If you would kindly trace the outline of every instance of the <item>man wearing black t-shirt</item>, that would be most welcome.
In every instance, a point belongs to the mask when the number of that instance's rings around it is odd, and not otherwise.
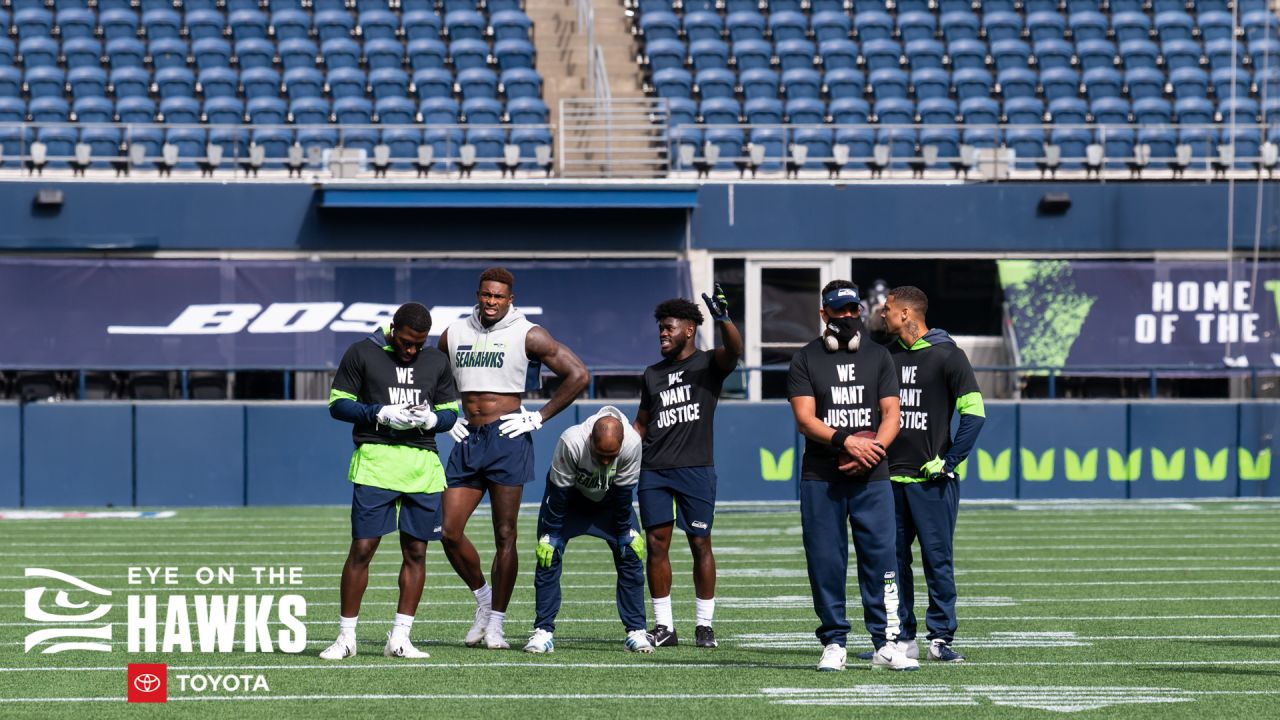
[[[802,533],[814,607],[821,624],[815,633],[824,647],[818,671],[843,671],[846,663],[846,641],[850,626],[845,613],[848,563],[848,527],[852,526],[865,625],[875,646],[873,666],[899,670],[918,670],[918,662],[905,656],[895,643],[899,628],[896,582],[897,562],[893,496],[885,450],[899,433],[898,385],[892,360],[884,348],[871,341],[862,321],[858,290],[849,280],[833,280],[823,288],[820,316],[825,328],[822,335],[799,350],[792,359],[788,380],[788,395],[799,430],[806,438],[800,485]]]
[[[719,328],[723,346],[711,352],[696,349],[694,337],[704,317],[695,303],[681,298],[664,301],[655,308],[662,361],[645,369],[641,401],[634,426],[643,439],[641,472],[638,493],[641,521],[647,536],[647,576],[655,614],[654,646],[673,646],[678,644],[671,606],[671,567],[668,555],[674,523],[687,534],[694,561],[693,571],[696,599],[696,644],[700,647],[717,647],[712,627],[716,573],[710,535],[716,494],[713,443],[714,414],[724,381],[734,370],[743,351],[742,337],[729,316],[727,300],[717,284],[714,297],[702,296]]]
[[[956,628],[956,589],[953,571],[953,540],[958,508],[959,482],[955,470],[973,449],[985,418],[983,399],[968,358],[945,331],[927,328],[925,320],[929,300],[923,291],[909,285],[892,289],[881,310],[886,329],[897,337],[888,345],[900,380],[901,432],[887,454],[895,501],[898,530],[897,544],[902,630],[899,646],[911,657],[917,656],[911,545],[919,538],[929,599],[926,623],[930,643],[928,657],[936,661],[959,662],[965,659],[950,647]],[[951,416],[958,410],[961,419],[954,440],[950,434]]]

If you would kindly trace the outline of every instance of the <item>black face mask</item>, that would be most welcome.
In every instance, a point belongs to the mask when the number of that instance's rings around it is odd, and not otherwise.
[[[828,351],[833,352],[843,348],[850,352],[857,352],[865,328],[861,317],[848,316],[848,317],[833,318],[828,321],[823,336],[824,346]]]

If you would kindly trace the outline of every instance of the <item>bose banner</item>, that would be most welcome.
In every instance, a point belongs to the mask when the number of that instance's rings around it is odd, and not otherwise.
[[[401,303],[415,301],[432,308],[434,340],[453,320],[472,311],[480,272],[499,263],[515,274],[515,305],[592,366],[644,366],[658,358],[653,308],[660,300],[690,294],[687,264],[674,260],[496,262],[468,261],[332,262],[328,261],[0,260],[0,307],[8,311],[0,330],[0,366],[12,368],[286,368],[317,369],[334,367],[347,346],[388,321]]]
[[[1097,366],[1204,366],[1276,368],[1280,363],[1280,263],[1166,262],[1016,260],[999,262],[999,271],[1020,365],[1050,368]]]

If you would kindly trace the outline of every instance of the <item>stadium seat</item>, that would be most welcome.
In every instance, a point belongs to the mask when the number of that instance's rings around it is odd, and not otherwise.
[[[729,48],[722,40],[709,39],[691,42],[688,50],[695,72],[713,68],[728,68]]]
[[[24,76],[24,83],[31,98],[50,97],[63,97],[66,78],[65,72],[57,67],[41,66],[28,69]]]
[[[182,19],[180,15],[171,8],[159,8],[146,11],[142,16],[142,25],[149,41],[165,38],[179,38],[182,34]]]
[[[326,41],[338,39],[349,39],[353,33],[354,21],[351,15],[345,11],[330,10],[315,13],[314,20],[314,25],[317,37],[323,47]]]
[[[120,38],[106,42],[106,55],[112,69],[123,67],[134,67],[139,68],[143,66],[146,53],[143,44],[135,38]]]
[[[323,75],[314,68],[303,67],[287,70],[284,74],[283,79],[287,94],[291,100],[297,100],[305,98],[317,98],[321,96],[324,83]]]
[[[1169,102],[1161,98],[1149,97],[1134,101],[1133,111],[1136,122],[1141,125],[1168,124],[1173,122],[1173,110]]]
[[[1013,12],[990,11],[983,14],[983,28],[987,42],[993,44],[1000,41],[1020,39],[1023,27],[1022,19]]]
[[[944,38],[950,44],[962,39],[969,40],[976,40],[979,36],[980,25],[976,15],[970,10],[961,11],[943,12],[940,22]]]
[[[440,40],[442,22],[440,16],[433,11],[414,10],[405,12],[402,16],[401,22],[405,37],[410,41],[424,39]]]
[[[1217,117],[1214,121],[1232,124],[1240,123],[1247,124],[1256,124],[1259,119],[1259,108],[1257,100],[1247,97],[1240,97],[1232,98],[1228,97],[1219,100],[1217,110]]]
[[[77,122],[88,123],[109,123],[114,121],[114,108],[110,100],[100,96],[87,96],[76,99],[72,105],[72,112]]]
[[[1207,43],[1205,49],[1205,53],[1208,58],[1210,68],[1214,69],[1232,66],[1233,58],[1236,66],[1243,67],[1247,57],[1244,46],[1238,42],[1230,40],[1220,40]],[[1255,65],[1258,64],[1255,58]]]
[[[733,51],[737,67],[739,71],[762,68],[766,69],[770,67],[773,55],[772,43],[762,40],[744,40],[733,42]],[[855,50],[854,60],[856,65],[856,48]]]
[[[422,100],[419,107],[420,113],[424,124],[431,125],[452,125],[458,122],[460,109],[458,103],[451,98],[439,97],[430,97]]]
[[[991,46],[991,55],[997,70],[1002,70],[1013,67],[1025,68],[1029,66],[1030,48],[1025,42],[1017,39],[995,41]]]
[[[1075,53],[1071,44],[1061,39],[1047,39],[1036,42],[1034,46],[1034,64],[1041,71],[1052,68],[1068,68],[1072,66]]]
[[[1234,25],[1232,17],[1229,13],[1218,11],[1203,11],[1198,14],[1196,20],[1201,39],[1206,43],[1219,40],[1230,40],[1234,38]]]
[[[735,43],[745,40],[763,40],[765,36],[766,21],[762,15],[754,11],[731,12],[726,19],[726,25],[730,39]],[[840,13],[842,17],[848,18],[844,14]]]
[[[245,97],[250,99],[264,97],[270,97],[274,98],[279,96],[282,83],[281,75],[271,67],[258,67],[242,71],[240,79]]]
[[[497,77],[494,72],[485,68],[476,68],[460,72],[457,76],[457,81],[461,94],[464,99],[479,97],[496,98],[497,90]]]
[[[784,110],[790,124],[797,125],[815,125],[825,123],[826,109],[820,100],[809,98],[800,98],[786,102]]]
[[[99,67],[86,67],[74,68],[67,73],[67,82],[74,98],[100,98],[105,97],[107,84],[107,73]]]
[[[195,86],[195,79],[193,74],[189,69],[176,67],[159,70],[155,73],[155,83],[161,98],[176,97],[193,97]]]
[[[364,125],[372,123],[373,113],[373,104],[363,97],[348,96],[334,100],[333,113],[338,123],[352,125]]]
[[[535,63],[535,50],[533,44],[525,40],[514,39],[498,40],[494,47],[494,55],[500,70],[508,70],[518,68],[533,68]]]
[[[58,64],[59,52],[59,46],[57,42],[49,38],[43,37],[27,37],[19,41],[18,50],[23,60],[23,65],[26,70],[45,67],[56,68]]]
[[[696,83],[700,98],[705,99],[715,97],[735,97],[736,78],[733,72],[726,69],[713,68],[697,72]]]
[[[47,9],[34,7],[17,10],[13,16],[13,24],[20,40],[35,37],[47,37],[51,36],[54,23],[54,16]]]
[[[856,98],[851,98],[834,99],[830,105],[830,111],[833,123],[849,125],[857,125],[866,124],[870,117],[870,105],[860,97]]]
[[[216,97],[205,100],[203,107],[204,114],[209,124],[220,124],[229,125],[242,123],[244,115],[244,106],[242,101],[235,97]]]
[[[510,122],[514,124],[547,124],[549,116],[549,110],[544,102],[539,98],[526,97],[510,100],[507,105],[507,114]]]
[[[150,123],[155,121],[156,111],[156,105],[151,99],[142,97],[127,97],[117,101],[115,109],[121,123]]]
[[[1250,42],[1248,46],[1249,57],[1254,68],[1259,68],[1273,66],[1280,62],[1280,40],[1273,37],[1264,37]]]
[[[1077,54],[1079,58],[1081,68],[1085,71],[1102,68],[1107,69],[1114,69],[1117,51],[1113,43],[1107,40],[1087,40],[1077,44]]]
[[[436,68],[427,68],[420,70],[416,70],[413,75],[413,80],[419,98],[433,98],[437,97],[448,98],[452,97],[454,89],[453,75],[447,70]]]
[[[173,124],[192,124],[199,123],[201,118],[201,108],[198,101],[190,97],[176,97],[162,100],[159,106],[160,113],[166,123]]]
[[[901,62],[902,50],[901,46],[896,40],[882,39],[864,41],[862,47],[865,64],[867,72],[888,68],[898,68]],[[778,52],[781,61],[783,48],[779,47]]]
[[[330,71],[326,77],[326,85],[330,96],[335,100],[345,97],[364,97],[368,81],[367,77],[364,72],[356,68],[348,67],[341,67]]]
[[[153,67],[157,69],[170,68],[185,68],[188,64],[188,47],[185,40],[178,38],[162,38],[162,39],[150,41],[148,49]],[[212,67],[227,67],[227,64],[217,64]]]
[[[64,43],[71,39],[82,38],[92,38],[96,32],[97,22],[95,14],[91,11],[83,8],[69,8],[56,12],[56,23],[59,29],[59,33]]]
[[[202,70],[211,67],[230,67],[231,47],[226,41],[220,38],[209,37],[197,40],[192,43],[191,49],[197,67]]]
[[[985,69],[986,65],[987,47],[984,41],[978,40],[959,40],[949,43],[948,50],[953,70],[970,69]]]
[[[1270,10],[1257,10],[1241,14],[1241,24],[1244,30],[1246,40],[1250,43],[1265,38],[1280,39],[1280,19]]]
[[[1198,67],[1201,59],[1201,48],[1197,42],[1190,40],[1174,39],[1162,43],[1161,50],[1167,68],[1171,70],[1187,67]]]
[[[684,43],[678,40],[659,40],[646,44],[646,57],[650,69],[655,72],[659,70],[670,68],[683,68],[685,64],[686,50]]]
[[[858,41],[864,45],[870,41],[879,40],[888,40],[893,36],[894,28],[894,22],[892,17],[881,11],[869,10],[856,13],[854,20]]]
[[[375,100],[391,97],[404,97],[408,95],[409,85],[409,76],[399,67],[372,70],[369,75],[369,83]]]
[[[39,123],[47,123],[66,122],[69,118],[69,106],[64,98],[53,96],[32,98],[28,103],[28,109],[32,122]]]
[[[722,17],[715,12],[699,11],[686,13],[683,20],[684,36],[690,43],[702,40],[720,40],[724,29]]]
[[[1065,32],[1065,20],[1062,13],[1055,11],[1033,12],[1027,16],[1027,28],[1030,36],[1033,41],[1049,39],[1063,39]]]
[[[488,67],[488,58],[489,48],[488,44],[481,40],[462,39],[451,42],[449,46],[449,51],[455,70],[460,71],[476,68],[483,68]]]
[[[1209,84],[1209,79],[1205,72],[1197,67],[1184,67],[1173,71],[1170,75],[1170,81],[1173,88],[1175,98],[1179,99],[1190,98],[1206,98]]]
[[[112,94],[118,99],[130,97],[145,97],[149,94],[150,82],[150,75],[140,67],[126,67],[113,68],[109,76],[109,80],[112,87]]]
[[[323,41],[320,48],[326,67],[329,71],[340,69],[354,69],[360,66],[361,50],[359,44],[350,38],[338,37]]]
[[[271,16],[271,26],[274,37],[281,45],[282,55],[284,42],[299,40],[310,40],[311,22],[311,14],[296,8],[288,8],[274,11]]]
[[[962,102],[969,99],[980,98],[986,98],[990,96],[993,83],[990,73],[985,70],[977,69],[965,69],[956,71],[953,75],[953,82],[957,96]]]
[[[1166,43],[1176,40],[1192,41],[1195,21],[1184,12],[1178,11],[1158,12],[1155,16],[1155,25],[1160,41]]]
[[[1077,95],[1079,88],[1080,80],[1079,76],[1074,70],[1065,68],[1056,68],[1048,70],[1041,74],[1041,83],[1045,98],[1050,101],[1060,97],[1073,97]]]
[[[1120,42],[1119,51],[1123,65],[1128,69],[1132,69],[1140,67],[1156,68],[1159,52],[1156,45],[1149,40],[1135,39]]]
[[[536,71],[526,68],[515,68],[501,73],[500,78],[503,93],[508,100],[524,97],[541,97],[542,80]]]
[[[1250,92],[1250,81],[1247,73],[1227,67],[1213,70],[1210,76],[1210,82],[1214,89],[1215,96],[1220,99],[1224,99],[1232,97],[1248,97]]]
[[[901,12],[898,16],[898,26],[901,40],[906,43],[916,40],[933,40],[937,30],[937,25],[934,15],[930,12]]]
[[[680,32],[680,20],[678,16],[668,11],[657,11],[641,14],[638,23],[638,27],[646,42],[651,42],[659,40],[678,40]]]
[[[295,100],[291,102],[289,112],[294,123],[298,125],[322,125],[328,123],[332,105],[326,100],[319,97],[309,97]]]
[[[410,65],[414,71],[430,68],[444,68],[447,55],[447,46],[437,38],[412,40],[407,44],[407,54],[410,61]]]
[[[364,50],[366,66],[372,71],[382,69],[400,69],[404,63],[404,47],[396,40],[382,39],[368,40],[364,45]]]
[[[905,46],[905,54],[911,69],[916,70],[931,68],[941,69],[944,65],[945,50],[942,44],[932,39],[915,39],[907,42]]]
[[[1112,15],[1112,25],[1117,43],[1123,43],[1135,40],[1150,40],[1151,22],[1148,16],[1142,12],[1117,12]]]
[[[1139,67],[1131,70],[1127,70],[1124,77],[1128,95],[1135,100],[1147,98],[1162,98],[1164,94],[1165,77],[1160,71],[1150,68]]]
[[[413,102],[408,97],[389,97],[377,101],[374,106],[379,123],[386,125],[407,125],[416,122],[416,109]]]
[[[249,100],[246,106],[246,112],[250,122],[256,125],[277,125],[286,123],[288,110],[285,102],[277,97],[257,97]]]
[[[1015,152],[1015,167],[1022,169],[1034,169],[1045,156],[1044,149],[1045,132],[1038,127],[1020,127],[1008,129],[1005,141],[1008,147]]]
[[[194,10],[186,13],[185,18],[188,38],[194,43],[199,40],[208,39],[222,39],[226,26],[224,16],[219,12],[211,10]]]
[[[699,112],[705,124],[738,124],[741,113],[741,109],[737,101],[731,98],[713,98],[699,102]]]
[[[484,40],[486,24],[484,18],[477,12],[473,10],[456,10],[445,14],[445,33],[451,41],[466,39]]]
[[[820,45],[828,41],[848,41],[851,29],[851,23],[848,15],[843,12],[825,11],[815,13],[812,18],[812,25],[814,38]]]
[[[774,97],[759,97],[748,101],[743,105],[747,123],[758,125],[783,124],[783,103]]]
[[[235,51],[238,65],[241,70],[260,68],[270,68],[274,66],[275,44],[265,39],[251,38],[237,41],[235,45]]]
[[[897,68],[884,68],[870,72],[869,81],[877,101],[892,98],[906,98],[908,94],[908,77],[907,73]],[[787,81],[786,74],[784,74],[784,86]],[[817,97],[816,93],[811,97]]]
[[[1068,18],[1068,22],[1073,40],[1078,44],[1083,41],[1092,40],[1106,40],[1108,35],[1108,22],[1105,16],[1095,10],[1088,10],[1071,13]]]
[[[914,70],[911,75],[911,83],[914,96],[921,101],[932,98],[947,98],[950,94],[950,75],[944,70],[936,68],[923,68],[925,69]]]
[[[1001,71],[997,76],[997,82],[1000,87],[1000,92],[1005,99],[1035,97],[1037,88],[1037,78],[1036,73],[1028,69],[1015,67]]]
[[[1044,110],[1044,104],[1036,97],[1020,97],[1007,100],[1004,104],[1004,110],[1007,122],[1014,125],[1038,125],[1043,122]]]
[[[391,40],[397,40],[397,34],[399,30],[400,22],[398,17],[385,8],[360,10],[357,26],[366,44],[371,41],[380,39]]]

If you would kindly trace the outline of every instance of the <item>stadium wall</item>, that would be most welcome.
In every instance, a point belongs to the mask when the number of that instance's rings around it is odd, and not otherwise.
[[[612,251],[678,253],[690,248],[722,251],[785,249],[898,252],[1152,253],[1156,251],[1219,251],[1225,248],[1229,213],[1233,214],[1234,248],[1252,249],[1260,205],[1262,251],[1280,251],[1280,186],[1275,183],[1025,183],[936,185],[771,183],[682,185],[508,185],[485,187],[312,186],[300,183],[182,183],[0,182],[0,206],[11,209],[0,232],[0,251],[364,251],[453,253]],[[35,204],[37,190],[61,190],[61,205]],[[1054,210],[1040,203],[1050,193],[1065,194],[1070,206]]]
[[[320,403],[75,403],[0,404],[0,506],[205,506],[346,504],[351,496],[345,476],[351,449],[350,426],[331,419]],[[989,402],[986,425],[974,454],[962,469],[962,497],[973,499],[1280,497],[1280,482],[1271,460],[1280,452],[1280,405],[1264,402],[1023,402]],[[725,501],[795,500],[803,439],[796,433],[789,406],[782,402],[754,403],[723,401],[716,417],[718,496]],[[526,502],[539,499],[554,444],[562,430],[595,412],[601,402],[579,402],[535,434],[536,480],[525,493]],[[614,403],[631,416],[636,403]],[[441,436],[441,453],[447,454],[452,442]]]

